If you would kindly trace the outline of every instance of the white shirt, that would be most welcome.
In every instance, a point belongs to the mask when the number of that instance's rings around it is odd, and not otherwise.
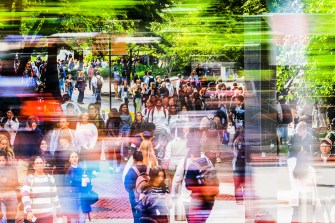
[[[79,150],[83,148],[87,149],[91,149],[94,148],[97,142],[98,136],[98,131],[95,125],[91,123],[83,124],[79,122],[78,121],[77,126],[75,132],[74,144]]]
[[[156,130],[166,129],[168,126],[168,119],[169,115],[168,110],[163,108],[163,106],[159,111],[156,107],[149,113],[149,117],[148,120],[154,123],[156,127]],[[164,111],[165,109],[165,113]]]
[[[98,79],[102,78],[101,79],[102,83],[103,81],[103,80],[102,76],[98,75],[97,76],[93,76],[91,82],[93,87],[96,88],[97,88],[97,85]]]

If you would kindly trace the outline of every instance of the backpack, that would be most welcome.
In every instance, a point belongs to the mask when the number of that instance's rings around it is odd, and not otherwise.
[[[97,84],[97,88],[100,89],[102,88],[103,84],[102,79],[101,81],[101,76],[99,79],[98,77]]]
[[[151,87],[151,83],[155,83],[155,80],[153,76],[149,76],[149,86],[147,87]]]
[[[207,137],[212,138],[218,137],[219,136],[216,123],[215,124],[214,118],[205,117],[208,119],[209,123],[209,128],[207,128],[207,132],[206,133]]]
[[[150,169],[151,168],[147,167],[146,172],[144,172],[140,173],[137,167],[135,165],[132,167],[136,174],[137,174],[137,178],[135,184],[134,192],[135,196],[135,200],[138,201],[140,200],[140,195],[144,187],[145,186],[146,186],[150,179],[149,175]]]
[[[219,194],[219,179],[218,179],[216,170],[212,163],[208,160],[206,166],[202,166],[198,163],[196,162],[192,163],[199,169],[199,175],[196,176],[198,184],[202,189],[201,191],[201,195],[206,196],[215,196]]]
[[[282,112],[282,122],[279,124],[290,124],[293,120],[292,113],[289,105],[285,104],[281,104]]]

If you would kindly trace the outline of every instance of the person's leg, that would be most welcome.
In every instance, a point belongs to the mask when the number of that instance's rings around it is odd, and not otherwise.
[[[0,211],[1,215],[0,218],[0,222],[6,222],[7,218],[6,207],[5,199],[4,201],[3,196],[1,196],[0,199]]]
[[[3,212],[7,219],[7,222],[11,221],[10,220],[15,222],[15,220],[17,212],[17,208],[18,204],[16,191],[9,191],[4,194],[5,206],[5,212]]]
[[[89,86],[89,90],[91,90],[91,86],[92,88],[91,83],[92,77],[90,77],[88,78],[89,82],[88,84]]]
[[[69,88],[69,95],[71,101],[73,89],[71,88]]]
[[[118,86],[115,82],[114,85],[114,89],[115,95],[115,99],[118,99]]]
[[[101,102],[101,89],[96,89],[96,100],[97,102]]]
[[[235,195],[236,203],[238,203],[243,202],[244,198],[243,193],[243,179],[244,177],[234,174],[233,181],[234,179],[234,185]]]
[[[121,155],[120,146],[119,146],[115,148],[115,152],[116,160],[117,168],[120,168],[121,162],[121,157],[122,159]]]

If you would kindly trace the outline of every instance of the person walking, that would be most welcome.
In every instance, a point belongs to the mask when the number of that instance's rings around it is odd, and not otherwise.
[[[150,171],[150,167],[149,167],[143,163],[143,156],[141,151],[135,151],[133,155],[134,165],[130,168],[125,177],[124,186],[129,195],[129,199],[131,206],[134,219],[134,223],[138,223],[139,221],[139,214],[136,210],[135,208],[140,198],[135,196],[136,190],[142,188],[137,188],[137,186],[139,187],[140,186],[138,180],[139,177],[144,176],[143,181],[150,178],[149,177]]]
[[[21,189],[22,200],[24,207],[24,211],[27,215],[28,222],[43,223],[54,223],[54,211],[57,217],[61,217],[60,209],[61,207],[59,202],[57,190],[54,178],[50,175],[44,173],[45,162],[40,156],[34,156],[31,164],[34,170],[34,173],[27,176]]]
[[[119,112],[121,118],[121,122],[119,132],[119,137],[122,137],[122,153],[125,160],[128,160],[128,156],[129,142],[130,128],[132,124],[132,118],[129,112],[128,104],[124,103],[120,105]]]
[[[84,93],[86,86],[86,80],[84,76],[84,74],[81,70],[78,74],[76,86],[74,86],[78,89],[79,93],[77,101],[77,103],[81,104],[85,104],[83,102],[84,97]]]
[[[101,90],[103,86],[103,81],[104,81],[99,71],[96,71],[96,72],[93,78],[92,79],[92,85],[95,91],[96,104],[97,103],[101,103]]]
[[[119,131],[121,123],[120,113],[116,110],[118,109],[113,108],[109,114],[108,121],[107,119],[106,126],[106,132],[107,142],[106,140],[107,147],[108,159],[110,163],[109,166],[110,171],[114,171],[113,164],[114,158],[116,161],[116,168],[115,172],[119,172],[120,170],[121,158],[120,148],[121,146],[121,142],[119,138]]]
[[[185,178],[186,188],[191,191],[191,202],[186,216],[189,223],[205,223],[211,212],[215,201],[215,197],[219,192],[219,182],[217,178],[212,177],[211,182],[207,182],[202,179],[206,179],[205,173],[215,173],[215,169],[213,165],[210,160],[205,157],[201,157],[200,147],[195,147],[189,150],[189,154],[191,157],[192,162],[187,169]]]

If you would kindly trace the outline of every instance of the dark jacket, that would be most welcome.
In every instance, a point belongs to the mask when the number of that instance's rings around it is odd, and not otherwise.
[[[34,130],[30,131],[25,129],[26,128],[21,128],[17,133],[14,143],[14,153],[17,159],[29,159],[33,156],[41,155],[40,154],[40,143],[42,140],[43,136],[41,131],[38,127]]]
[[[115,118],[109,118],[106,123],[106,136],[109,137],[118,137],[119,133],[119,130],[121,122],[121,118],[119,117]]]
[[[77,79],[77,83],[76,86],[77,84],[76,88],[77,87],[79,91],[84,91],[86,86],[86,81],[84,77],[79,76]]]
[[[308,131],[306,137],[303,139],[295,132],[291,137],[288,143],[289,155],[289,157],[296,157],[301,148],[302,147],[304,151],[308,152],[311,156],[315,152],[316,148],[315,150],[317,144],[313,137]]]

